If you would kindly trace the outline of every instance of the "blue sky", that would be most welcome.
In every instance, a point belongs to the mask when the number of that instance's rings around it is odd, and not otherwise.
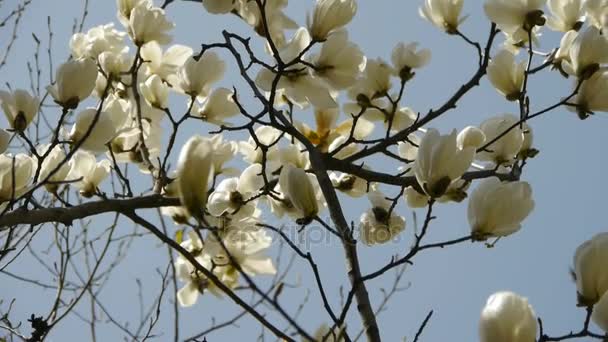
[[[519,233],[502,240],[492,249],[470,243],[421,254],[406,271],[401,284],[409,288],[393,297],[378,319],[384,340],[395,341],[407,336],[410,341],[428,311],[435,310],[424,336],[424,341],[477,341],[477,322],[480,311],[489,295],[500,290],[512,290],[528,298],[550,334],[559,335],[582,327],[584,311],[575,307],[576,291],[568,273],[574,251],[581,242],[606,229],[605,210],[606,129],[608,121],[602,112],[582,122],[575,114],[561,108],[531,121],[535,145],[541,153],[527,165],[522,178],[532,184],[536,207]],[[476,69],[476,52],[458,37],[446,35],[417,16],[421,0],[360,0],[358,14],[348,28],[351,39],[358,43],[368,58],[382,57],[388,60],[395,43],[415,41],[432,50],[432,59],[407,90],[403,104],[423,113],[442,104]],[[17,41],[6,66],[0,70],[0,83],[8,82],[15,88],[28,88],[26,61],[34,59],[31,32],[44,39],[47,35],[46,17],[51,16],[54,34],[53,49],[55,65],[69,56],[68,43],[74,19],[81,16],[82,0],[33,0],[22,20]],[[128,255],[99,296],[106,305],[120,320],[138,319],[136,278],[142,280],[145,294],[153,295],[158,291],[159,281],[155,268],[166,268],[166,249],[151,237],[143,237],[128,249]],[[244,24],[230,16],[210,16],[198,3],[177,1],[168,10],[170,19],[176,23],[173,42],[191,46],[196,52],[200,44],[221,41],[221,29],[254,35]],[[444,132],[473,125],[498,114],[518,111],[517,104],[504,101],[485,79],[456,108],[431,125]],[[310,288],[310,298],[300,317],[304,327],[313,332],[321,322],[328,322],[310,272],[304,263],[298,261],[286,281],[301,287],[286,290],[281,303],[294,311],[306,295],[305,288]],[[181,310],[182,338],[209,327],[213,315],[219,322],[241,312],[228,298],[219,299],[206,295],[194,307]],[[46,313],[55,293],[50,290],[44,291],[2,276],[0,283],[0,299],[18,298],[12,316],[23,321],[32,313]],[[329,243],[312,243],[310,248],[318,263],[333,306],[339,306],[338,286],[348,285],[340,246],[334,241]],[[460,204],[437,205],[428,241],[440,241],[467,235],[466,201]],[[407,219],[408,227],[396,242],[384,246],[359,248],[364,274],[386,263],[392,254],[404,252],[413,239],[413,212],[401,202],[396,210]],[[555,72],[533,76],[530,85],[533,111],[554,103],[570,93],[571,82]],[[485,43],[490,25],[483,13],[481,0],[465,0],[464,13],[471,14],[461,29],[472,39]],[[258,324],[246,317],[234,328],[209,336],[209,341],[254,340],[260,332]],[[85,28],[116,21],[114,0],[91,0]],[[87,326],[75,316],[55,329],[49,341],[84,340],[89,339]],[[7,271],[42,278],[49,278],[28,257],[10,267]],[[313,1],[291,0],[287,13],[303,26]],[[370,282],[368,288],[375,306],[383,299],[379,288],[391,287],[394,276],[388,272],[384,277]],[[369,203],[363,199],[343,201],[348,219],[357,221]],[[549,51],[559,42],[559,35],[544,29],[539,50]],[[163,334],[158,340],[169,340],[172,329],[168,303],[159,327]],[[107,324],[98,330],[100,341],[118,340],[123,334]],[[222,86],[240,85],[231,60],[223,53],[229,64]],[[180,145],[190,133],[206,134],[210,129],[205,126],[189,125],[177,141]],[[40,233],[34,243],[39,249],[48,247],[50,235]],[[17,1],[7,0],[0,4],[1,19]],[[354,332],[360,326],[354,308],[348,321]],[[91,227],[107,225],[110,217],[103,216],[94,220]],[[173,108],[184,108],[184,98],[172,99]],[[87,314],[89,305],[86,299],[76,310]],[[132,230],[131,222],[120,221],[125,233]],[[297,113],[303,121],[310,121],[310,112]],[[136,181],[142,190],[147,178],[137,176]],[[4,26],[0,31],[3,43],[10,29]],[[417,217],[422,218],[425,211],[417,211]],[[260,52],[260,39],[255,45]]]

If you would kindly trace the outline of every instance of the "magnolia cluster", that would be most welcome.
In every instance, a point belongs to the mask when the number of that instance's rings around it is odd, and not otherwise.
[[[547,62],[566,77],[574,77],[573,89],[580,88],[573,99],[569,102],[571,110],[577,113],[583,119],[596,112],[608,112],[608,74],[606,68],[608,61],[608,41],[605,34],[608,23],[608,4],[603,0],[487,0],[484,4],[484,9],[487,16],[506,36],[504,47],[493,55],[487,70],[489,80],[499,93],[510,101],[520,100],[526,77],[527,59],[517,57],[520,50],[538,42],[542,27],[546,26],[551,30],[563,33],[559,49],[549,56]],[[421,16],[448,33],[453,34],[458,33],[458,27],[467,17],[461,15],[463,0],[426,0],[420,10]]]
[[[574,258],[574,266],[572,272],[576,285],[579,306],[592,307],[592,313],[591,318],[594,323],[605,332],[608,332],[608,270],[605,266],[608,261],[608,233],[600,233],[582,244],[577,248]],[[537,319],[534,311],[528,300],[514,293],[505,291],[496,293],[489,297],[485,306],[482,311],[479,326],[479,334],[481,342],[527,342],[536,341],[537,331]]]

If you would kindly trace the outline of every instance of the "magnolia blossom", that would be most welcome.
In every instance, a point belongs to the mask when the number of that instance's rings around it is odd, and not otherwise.
[[[216,14],[223,14],[230,13],[235,7],[237,1],[233,0],[201,0],[204,7],[209,13]]]
[[[583,8],[582,8],[584,1],[580,0],[548,0],[547,5],[553,15],[547,19],[547,26],[556,31],[567,32],[571,30],[578,31],[584,22]]]
[[[315,217],[319,211],[315,190],[312,183],[304,170],[288,164],[283,166],[279,179],[279,184],[287,199],[299,213],[300,219],[309,220]]]
[[[390,78],[393,73],[393,68],[380,58],[377,58],[372,60],[368,60],[361,79],[349,90],[349,96],[354,99],[363,107],[369,106],[375,98],[382,96],[388,92],[391,86]]]
[[[467,126],[457,134],[457,144],[458,148],[463,149],[467,147],[472,147],[476,149],[480,147],[485,143],[486,139],[485,133],[477,127],[473,126]]]
[[[96,193],[99,185],[110,174],[111,168],[110,160],[104,159],[98,162],[93,154],[79,149],[72,157],[69,163],[70,170],[65,180],[72,182],[70,184],[76,187],[81,195],[85,197],[91,197]]]
[[[55,79],[56,81],[55,85],[48,86],[47,90],[54,99],[56,103],[67,109],[75,109],[79,103],[88,97],[95,87],[97,76],[97,67],[95,62],[89,58],[71,60],[61,65],[57,70]]]
[[[354,16],[357,10],[357,5],[355,0],[317,0],[312,17],[312,21],[309,25],[309,30],[313,39],[317,41],[322,41],[328,38],[328,36],[331,32],[348,24]]]
[[[278,150],[278,158],[281,165],[291,164],[295,167],[305,169],[310,168],[310,163],[309,154],[299,142],[295,142],[297,143],[283,147]]]
[[[40,173],[37,180],[46,181],[45,186],[46,190],[52,193],[56,192],[61,182],[65,180],[70,170],[70,167],[64,151],[58,144],[49,151],[50,144],[44,144],[37,147],[37,153],[41,156],[47,155],[42,162],[40,166]]]
[[[298,24],[284,13],[284,9],[288,4],[288,0],[266,0],[264,8],[265,16],[268,27],[265,27],[263,18],[259,8],[255,1],[241,1],[237,3],[236,13],[246,22],[261,36],[266,37],[271,37],[277,47],[281,48],[285,45],[286,39],[285,40],[284,30],[289,29],[294,29],[298,28]],[[267,45],[267,51],[271,52]]]
[[[567,31],[562,37],[560,41],[560,45],[554,56],[553,61],[553,66],[559,70],[561,74],[566,77],[569,75],[563,70],[562,63],[565,61],[570,62],[570,55],[569,55],[572,45],[574,41],[578,35],[578,31]]]
[[[335,108],[337,105],[328,88],[321,79],[312,75],[309,69],[300,63],[298,63],[289,69],[292,71],[287,75],[280,77],[275,90],[282,91],[284,96],[299,107],[303,107],[309,103],[315,107],[323,109],[328,108]],[[296,31],[294,36],[279,52],[281,59],[286,62],[290,62],[299,56],[310,43],[311,38],[306,28],[302,27]],[[273,88],[273,82],[276,76],[273,71],[263,68],[256,76],[255,82],[263,91],[270,92]]]
[[[492,22],[496,23],[499,29],[509,34],[513,34],[518,31],[525,31],[526,33],[531,30],[536,26],[543,26],[545,22],[542,9],[547,0],[487,0],[484,5],[484,10],[486,15]]]
[[[106,52],[118,53],[124,50],[126,47],[124,40],[126,33],[116,30],[113,23],[97,26],[90,29],[85,33],[79,32],[74,34],[71,38],[69,43],[72,57],[75,58],[88,58],[97,59],[101,53]]]
[[[164,53],[159,43],[155,41],[152,41],[142,46],[140,50],[140,56],[145,62],[142,66],[141,70],[145,70],[145,74],[149,76],[153,74],[157,75],[162,79],[172,84],[176,83],[176,75],[179,68],[185,63],[187,59],[191,57],[193,52],[191,47],[176,44],[169,47]]]
[[[175,85],[182,92],[193,97],[199,96],[206,97],[210,90],[211,85],[222,78],[225,70],[225,63],[220,59],[218,55],[213,52],[205,52],[197,61],[192,57],[187,59],[183,65],[178,71],[177,75],[178,79]]]
[[[111,141],[116,134],[116,128],[112,119],[107,112],[98,110],[94,108],[88,108],[78,114],[77,118],[68,135],[68,139],[71,141],[73,145],[77,145],[81,148],[96,153],[106,150],[106,144]]]
[[[608,333],[608,290],[602,296],[600,300],[594,305],[592,316],[592,321],[604,331]]]
[[[196,135],[190,138],[182,148],[179,156],[177,170],[177,179],[181,203],[188,211],[190,215],[198,219],[202,219],[203,211],[207,202],[207,188],[209,180],[213,177],[213,171],[212,166],[213,156],[210,144],[200,136]]]
[[[456,139],[458,131],[454,130],[448,135],[441,135],[436,129],[430,128],[421,141],[413,168],[414,173],[418,182],[424,191],[430,196],[434,198],[442,196],[448,188],[452,182],[456,181],[470,166],[475,154],[475,149],[472,147],[467,147],[463,149],[458,148]]]
[[[599,29],[603,29],[605,30],[608,25],[608,0],[585,0],[583,4],[583,8],[585,12],[586,18],[589,18],[589,23]]]
[[[152,0],[116,0],[117,8],[118,8],[117,15],[118,19],[125,27],[129,27],[129,21],[131,14],[132,10],[138,5],[142,3],[148,4],[148,5],[152,6],[153,2]]]
[[[483,161],[491,161],[497,164],[509,164],[513,161],[520,150],[524,140],[523,130],[516,123],[520,120],[512,114],[502,114],[504,115],[488,119],[481,123],[480,128],[484,134],[488,143],[500,136],[502,137],[495,141],[484,150],[478,153],[476,159]],[[504,134],[508,129],[508,133]]]
[[[383,244],[390,241],[401,232],[405,230],[405,219],[391,211],[391,204],[393,203],[386,199],[384,195],[379,191],[375,190],[368,193],[368,198],[372,206],[372,208],[362,214],[360,221],[361,240],[367,245]]]
[[[589,78],[583,82],[579,90],[573,99],[568,102],[577,106],[568,106],[568,109],[578,114],[579,118],[584,119],[595,112],[608,112],[608,69],[600,69]]]
[[[1,129],[0,130],[0,154],[5,152],[7,149],[9,145],[9,143],[11,139],[11,134],[6,131],[7,130]]]
[[[574,266],[572,272],[576,282],[578,298],[578,302],[580,306],[588,306],[593,305],[599,301],[608,291],[608,270],[605,266],[608,261],[608,233],[599,233],[589,240],[581,244],[577,249],[574,256],[573,264]]]
[[[203,120],[207,122],[219,125],[223,125],[226,124],[225,120],[240,113],[240,109],[233,99],[234,93],[232,90],[221,87],[220,88],[214,89],[202,105],[195,104],[193,107],[193,115],[198,116]]]
[[[281,132],[273,127],[267,126],[262,126],[257,128],[254,133],[258,142],[263,145],[267,146],[271,146],[266,153],[266,160],[271,161],[275,160],[277,156],[277,148],[276,143],[281,136]],[[243,156],[244,160],[251,164],[263,162],[264,154],[262,148],[258,147],[256,140],[251,136],[246,142],[243,141],[239,142],[239,151]]]
[[[341,90],[350,87],[356,82],[359,75],[364,68],[366,63],[366,58],[358,46],[354,43],[349,41],[347,31],[343,30],[334,33],[328,37],[326,41],[322,44],[319,55],[312,57],[312,63],[315,67],[314,71],[314,75],[323,79],[335,90]]]
[[[600,64],[608,63],[608,40],[604,34],[600,33],[600,30],[593,26],[589,26],[575,37],[568,52],[569,59],[562,62],[562,66],[565,72],[583,79],[587,79],[593,75],[599,68]]]
[[[458,26],[469,16],[461,17],[461,12],[464,1],[462,0],[425,0],[423,6],[419,8],[419,13],[421,17],[427,20],[440,29],[445,31],[450,34],[455,34],[458,30]]]
[[[344,173],[338,174],[333,172],[329,174],[332,184],[334,188],[346,194],[351,197],[357,198],[367,194],[368,182],[360,177]]]
[[[153,107],[161,109],[167,108],[168,104],[168,100],[169,88],[163,81],[160,76],[154,74],[148,78],[145,82],[140,83],[140,90],[142,95],[147,102]]]
[[[501,237],[510,235],[521,229],[521,222],[530,214],[533,209],[535,204],[532,198],[532,190],[529,184],[521,181],[513,182],[501,182],[497,177],[492,177],[481,181],[478,186],[472,193],[469,199],[467,216],[474,239],[479,240],[484,240],[491,237]]]
[[[127,50],[124,50],[120,52],[115,52],[109,51],[103,52],[99,55],[98,60],[101,69],[104,73],[110,80],[114,79],[119,80],[122,74],[126,73],[130,69],[132,62],[132,58],[129,54]]]
[[[164,10],[158,7],[154,7],[151,2],[145,1],[140,1],[131,11],[129,17],[129,27],[128,25],[129,34],[136,46],[141,46],[146,43],[153,41],[155,41],[162,45],[163,44],[167,44],[171,41],[171,37],[167,31],[171,30],[174,26],[174,24],[167,20]]]
[[[5,202],[18,197],[27,191],[27,187],[33,177],[35,170],[35,163],[34,159],[24,154],[10,155],[12,154],[2,154],[0,157],[0,203]]]
[[[363,139],[370,135],[374,128],[374,124],[363,118],[358,119],[354,128],[353,127],[354,122],[351,118],[338,123],[337,121],[340,115],[338,108],[329,108],[327,109],[317,109],[314,111],[316,127],[313,129],[303,122],[296,121],[294,125],[302,134],[322,151],[325,152],[329,150],[331,145],[337,143],[340,138],[348,137],[352,132],[354,139]]]
[[[261,164],[253,164],[246,168],[239,177],[235,177],[222,180],[215,190],[210,194],[207,205],[207,209],[211,215],[217,216],[228,215],[237,215],[237,217],[248,217],[256,210],[256,202],[251,200],[259,191],[264,186],[264,181],[261,176],[262,168]]]
[[[518,63],[515,57],[515,54],[507,50],[503,49],[496,55],[492,59],[487,68],[488,77],[495,89],[510,101],[515,101],[519,99],[523,85],[526,67],[526,62],[522,61]]]
[[[234,231],[228,236],[223,238],[221,242],[213,235],[208,236],[204,244],[200,240],[194,233],[190,234],[190,240],[182,243],[182,247],[186,248],[196,259],[198,264],[208,270],[220,281],[229,288],[235,288],[238,284],[239,270],[232,264],[231,260],[238,264],[239,269],[249,276],[262,275],[272,275],[276,273],[276,269],[273,264],[271,258],[265,255],[272,242],[271,237],[262,229],[244,229]],[[180,255],[175,265],[178,278],[186,283],[177,293],[178,300],[182,306],[192,306],[198,298],[199,294],[207,290],[217,296],[221,296],[222,292],[217,286],[187,260]]]
[[[37,97],[30,95],[26,90],[18,89],[11,93],[0,90],[0,106],[3,110],[9,124],[13,130],[21,132],[25,130],[37,113],[38,111],[40,101]]]
[[[482,311],[479,323],[479,333],[481,342],[529,342],[536,341],[537,327],[536,317],[533,309],[527,299],[511,292],[497,292],[489,297]]]
[[[406,81],[410,79],[414,76],[413,69],[417,69],[423,67],[430,61],[431,55],[431,51],[428,49],[418,49],[418,43],[414,42],[407,44],[400,42],[395,47],[392,52],[391,58],[396,75],[400,77],[402,81]]]

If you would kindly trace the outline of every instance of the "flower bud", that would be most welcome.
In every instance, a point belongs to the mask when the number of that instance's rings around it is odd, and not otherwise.
[[[485,143],[486,139],[484,132],[480,129],[474,126],[466,126],[457,136],[457,144],[458,148],[463,149],[469,147],[475,148],[476,149],[480,147]]]
[[[9,154],[2,154],[0,157],[0,202],[8,201],[22,195],[26,190],[35,170],[34,159],[24,154],[18,154],[14,156]]]
[[[169,88],[162,80],[158,75],[154,74],[144,82],[140,83],[140,88],[142,95],[147,102],[153,107],[161,109],[167,108],[168,104],[168,100]]]
[[[141,46],[148,42],[155,41],[161,44],[168,44],[171,40],[171,36],[166,32],[174,27],[174,24],[168,21],[165,15],[165,11],[158,7],[154,7],[151,2],[142,1],[133,8],[130,14],[129,21],[129,33],[133,41],[136,46]]]
[[[357,3],[353,0],[317,0],[312,18],[312,23],[309,23],[309,30],[313,39],[319,41],[325,40],[331,32],[348,24],[354,16],[357,10]]]
[[[532,342],[536,340],[537,324],[535,314],[533,309],[526,299],[512,292],[498,292],[489,297],[482,311],[479,326],[480,342]]]
[[[186,208],[190,215],[198,219],[202,219],[207,200],[207,188],[210,178],[213,177],[212,166],[212,151],[209,144],[200,136],[192,136],[182,148],[179,156],[177,170],[177,179],[181,203]]]
[[[573,274],[577,287],[578,302],[580,306],[590,306],[598,302],[603,295],[608,291],[608,268],[605,267],[608,262],[608,233],[601,233],[596,235],[591,239],[580,245],[575,252]]]
[[[304,170],[288,164],[283,166],[279,179],[279,184],[284,193],[287,198],[299,212],[302,219],[311,219],[315,217],[319,210],[315,190],[308,176]]]

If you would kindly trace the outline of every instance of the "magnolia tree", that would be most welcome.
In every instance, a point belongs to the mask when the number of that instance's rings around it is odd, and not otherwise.
[[[207,320],[219,306],[229,306],[235,316],[225,322],[216,322],[188,340],[202,340],[221,329],[235,329],[240,318],[253,320],[262,330],[241,331],[251,338],[290,341],[379,341],[388,334],[379,318],[396,291],[402,290],[401,277],[419,255],[463,244],[497,249],[520,230],[535,206],[533,185],[525,181],[526,165],[534,163],[539,151],[533,143],[532,119],[563,108],[582,119],[608,110],[608,0],[490,0],[474,2],[487,19],[488,30],[479,42],[464,33],[463,0],[420,0],[419,15],[451,39],[458,39],[475,53],[475,71],[462,85],[426,112],[407,108],[406,95],[430,60],[432,51],[415,42],[397,42],[386,48],[391,59],[369,58],[349,36],[347,27],[357,12],[356,0],[320,0],[310,3],[306,19],[287,16],[287,0],[205,0],[195,10],[240,20],[250,27],[246,35],[225,31],[214,41],[193,47],[177,44],[170,12],[184,1],[116,0],[117,21],[85,29],[88,3],[72,38],[62,37],[56,45],[69,48],[69,59],[53,64],[49,47],[48,70],[41,70],[40,38],[36,36],[35,64],[28,64],[31,90],[8,87],[0,91],[0,103],[9,127],[0,131],[0,268],[2,276],[28,284],[20,293],[26,298],[32,290],[49,290],[45,310],[24,318],[14,315],[23,298],[0,298],[0,340],[43,341],[70,316],[89,328],[92,341],[102,329],[117,329],[126,340],[181,340],[179,313]],[[572,294],[587,315],[556,332],[547,331],[533,308],[534,300],[501,288],[488,298],[479,319],[463,330],[477,329],[481,342],[563,341],[573,339],[606,340],[608,328],[608,233],[599,233],[572,251]],[[117,318],[98,296],[137,240],[147,237],[148,248],[167,247],[166,262],[146,284],[159,284],[147,299],[141,294],[126,305],[142,305],[140,318],[130,325]],[[434,129],[485,78],[512,108],[511,113],[496,115],[459,131]],[[429,239],[438,208],[461,202],[466,205],[470,231],[456,237],[441,233],[442,239]],[[532,102],[529,89],[536,75],[555,73],[572,88],[544,108]],[[341,247],[344,267],[330,270],[349,282],[336,288],[319,271],[326,261],[318,257],[319,249]],[[383,263],[361,267],[360,249],[380,250],[395,245],[399,253]],[[26,255],[47,269],[49,277],[28,278],[18,274]],[[409,340],[422,341],[434,314],[431,310],[422,321],[403,323],[418,327]],[[302,240],[314,231],[330,237],[337,244],[313,248]],[[544,52],[536,50],[548,29],[560,35],[559,46]],[[304,305],[312,306],[324,325],[314,327],[299,315]],[[294,263],[303,265],[297,273],[314,280],[309,290],[293,283]],[[0,25],[18,20],[31,1],[23,1]],[[228,69],[240,76],[234,87],[218,86]],[[189,308],[208,296],[225,298],[202,307]],[[283,297],[308,293],[298,307]],[[367,206],[362,213],[347,209],[355,202]],[[163,319],[173,322],[173,331],[156,325]],[[372,296],[378,286],[386,287],[382,297]],[[393,308],[393,314],[403,315],[408,306]],[[47,244],[34,244],[38,235],[46,236]],[[17,38],[15,34],[6,47],[5,58]],[[416,210],[424,214],[419,222],[410,214]]]

